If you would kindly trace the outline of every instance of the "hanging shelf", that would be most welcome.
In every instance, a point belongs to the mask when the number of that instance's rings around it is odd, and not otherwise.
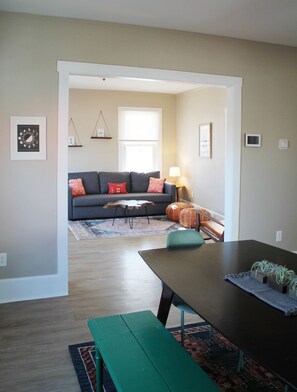
[[[110,137],[109,134],[109,130],[103,114],[102,110],[100,110],[99,116],[98,116],[91,139],[112,139],[111,135]],[[98,124],[99,126],[100,119],[102,119],[104,126],[104,128],[99,128]]]
[[[71,125],[73,126],[74,132],[76,136],[69,136],[68,139],[68,147],[83,147],[83,145],[82,145],[76,129],[74,122],[72,118],[70,118],[68,126],[68,132]]]
[[[92,136],[91,139],[112,139],[112,137],[108,137],[110,136],[106,137],[101,136],[103,137],[96,136]]]

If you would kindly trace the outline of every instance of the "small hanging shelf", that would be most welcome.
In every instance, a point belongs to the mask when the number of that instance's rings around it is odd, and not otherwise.
[[[69,131],[71,124],[75,134],[75,136],[68,136],[68,147],[83,147],[83,145],[82,145],[76,129],[74,122],[72,118],[70,118],[68,126],[68,133]]]
[[[113,139],[111,138],[113,137],[109,136],[109,130],[103,114],[102,110],[100,110],[99,116],[98,116],[91,139]],[[105,127],[101,127],[100,129],[99,124],[101,118],[104,126]]]

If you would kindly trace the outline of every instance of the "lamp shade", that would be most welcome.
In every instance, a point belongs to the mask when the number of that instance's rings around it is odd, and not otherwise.
[[[180,168],[178,167],[170,167],[169,174],[170,177],[180,177],[181,175]]]

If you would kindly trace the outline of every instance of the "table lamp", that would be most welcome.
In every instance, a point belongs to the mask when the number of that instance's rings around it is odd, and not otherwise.
[[[172,177],[172,182],[176,185],[177,180],[181,175],[180,168],[178,167],[170,167],[169,173],[169,177]]]

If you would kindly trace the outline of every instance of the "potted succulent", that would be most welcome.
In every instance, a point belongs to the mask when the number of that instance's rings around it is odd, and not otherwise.
[[[255,279],[261,283],[267,283],[267,279],[269,274],[272,273],[272,272],[276,265],[272,263],[267,260],[260,260],[262,261],[258,261],[254,262],[251,268],[250,273],[251,278]]]
[[[268,286],[282,293],[286,293],[287,289],[287,287],[291,281],[295,274],[293,270],[289,270],[286,266],[281,265],[277,265],[273,270],[268,276]]]
[[[291,280],[289,286],[289,297],[297,301],[297,275],[295,275]]]

